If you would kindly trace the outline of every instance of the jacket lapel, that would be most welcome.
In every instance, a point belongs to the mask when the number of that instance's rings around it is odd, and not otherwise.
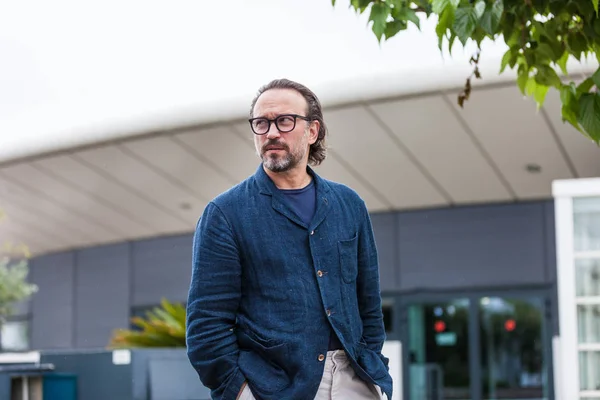
[[[272,205],[273,209],[286,217],[295,223],[305,228],[309,228],[307,226],[300,218],[288,205],[284,200],[281,193],[274,193],[272,196]]]
[[[256,171],[255,178],[261,194],[271,196],[271,205],[273,209],[295,223],[305,228],[309,228],[307,226],[295,212],[289,207],[282,194],[273,183],[264,170],[261,163]]]
[[[272,196],[271,204],[273,209],[300,226],[314,230],[323,222],[332,208],[331,203],[333,200],[330,195],[330,187],[326,180],[322,179],[311,167],[307,166],[307,172],[313,177],[316,189],[316,207],[315,214],[309,226],[307,226],[295,212],[290,208],[280,192],[266,173],[263,167],[260,163],[255,174],[255,178],[261,194]]]
[[[309,228],[312,230],[316,229],[326,218],[332,207],[331,203],[334,200],[331,198],[330,187],[326,180],[322,179],[317,173],[308,166],[308,172],[314,177],[316,188],[316,211]]]

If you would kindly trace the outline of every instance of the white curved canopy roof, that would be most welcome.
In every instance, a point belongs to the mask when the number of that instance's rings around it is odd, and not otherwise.
[[[276,77],[287,77],[305,83],[319,94],[325,106],[360,100],[422,92],[460,86],[471,70],[467,61],[473,53],[473,47],[464,51],[458,43],[452,58],[443,59],[438,49],[434,30],[435,21],[424,21],[421,33],[413,27],[380,46],[367,25],[367,16],[358,17],[343,0],[333,8],[329,0],[230,0],[226,2],[189,0],[176,2],[107,0],[97,3],[59,0],[37,3],[33,13],[28,2],[3,3],[0,15],[0,52],[1,56],[0,95],[0,162],[25,156],[191,124],[196,125],[245,117],[250,100],[259,86]],[[505,50],[503,45],[487,43],[483,57],[483,69],[486,85],[511,76],[498,77],[498,61]]]
[[[486,43],[480,64],[483,80],[474,82],[478,87],[462,111],[456,105],[456,95],[473,68],[467,63],[473,52],[457,45],[452,58],[439,56],[433,21],[424,21],[422,33],[412,29],[379,46],[366,24],[366,16],[358,17],[341,0],[334,10],[329,0],[232,0],[225,2],[104,1],[95,5],[63,1],[37,3],[35,12],[20,3],[3,4],[0,16],[0,204],[8,217],[0,226],[0,244],[7,240],[27,243],[36,254],[74,248],[191,231],[207,200],[254,172],[257,164],[246,119],[250,101],[258,87],[276,77],[288,77],[309,85],[321,97],[330,131],[330,156],[318,170],[325,177],[347,184],[359,192],[372,212],[550,198],[552,180],[600,175],[600,150],[560,120],[560,104],[555,92],[549,94],[546,107],[539,112],[517,92],[511,72],[497,75],[504,45]],[[572,69],[576,78],[598,66],[573,64]],[[537,173],[528,172],[526,166],[541,168]]]

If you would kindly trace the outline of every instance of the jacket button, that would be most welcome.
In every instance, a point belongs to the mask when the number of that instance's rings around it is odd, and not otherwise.
[[[313,229],[310,233],[311,236],[314,235],[315,231]]]
[[[322,354],[321,353],[318,357],[318,359],[321,363],[325,358],[326,357]]]
[[[317,273],[318,277],[322,277],[323,276],[323,272],[320,270],[318,270]]]
[[[326,311],[327,316],[331,316],[331,312],[328,308]]]

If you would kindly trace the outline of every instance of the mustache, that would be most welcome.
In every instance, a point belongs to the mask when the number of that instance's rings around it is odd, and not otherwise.
[[[285,150],[289,151],[289,149],[287,145],[278,141],[274,140],[269,140],[269,141],[265,143],[262,147],[262,152],[265,152],[267,148],[267,147],[272,146],[280,147],[284,149]]]

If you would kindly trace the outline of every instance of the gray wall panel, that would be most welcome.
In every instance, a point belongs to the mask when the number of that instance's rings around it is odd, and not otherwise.
[[[546,272],[547,280],[549,282],[555,282],[557,275],[556,245],[555,228],[555,211],[553,202],[547,202],[543,204],[544,210],[544,215],[545,219],[543,228],[545,237]]]
[[[39,291],[32,298],[31,342],[32,348],[45,349],[71,348],[74,344],[73,337],[73,325],[74,303],[73,299],[74,285],[74,256],[72,252],[63,252],[40,257],[32,262],[31,281],[39,286]]]
[[[21,301],[13,305],[13,309],[12,309],[14,318],[15,317],[24,316],[30,313],[31,309],[31,301],[27,300],[28,301]],[[29,277],[28,281],[31,282],[31,277]]]
[[[535,284],[546,283],[546,240],[543,229],[545,217],[543,203],[526,203],[525,204],[493,205],[449,209],[425,210],[400,214],[398,219],[400,251],[399,259],[400,275],[400,289],[407,290],[423,288],[432,289],[443,289]]]
[[[76,274],[75,299],[75,346],[80,347],[103,347],[107,345],[113,330],[117,328],[129,328],[130,292],[130,275],[129,244],[123,243],[114,245],[92,248],[79,251],[76,258],[77,265]]]
[[[163,296],[171,302],[175,301],[179,302],[186,301],[191,274],[192,235],[182,235],[141,241],[133,243],[132,263],[133,269],[133,306],[157,305]]]
[[[397,246],[395,213],[379,213],[371,215],[372,224],[378,253],[380,270],[380,289],[383,291],[395,290],[398,285],[398,276],[397,255],[396,250]]]

